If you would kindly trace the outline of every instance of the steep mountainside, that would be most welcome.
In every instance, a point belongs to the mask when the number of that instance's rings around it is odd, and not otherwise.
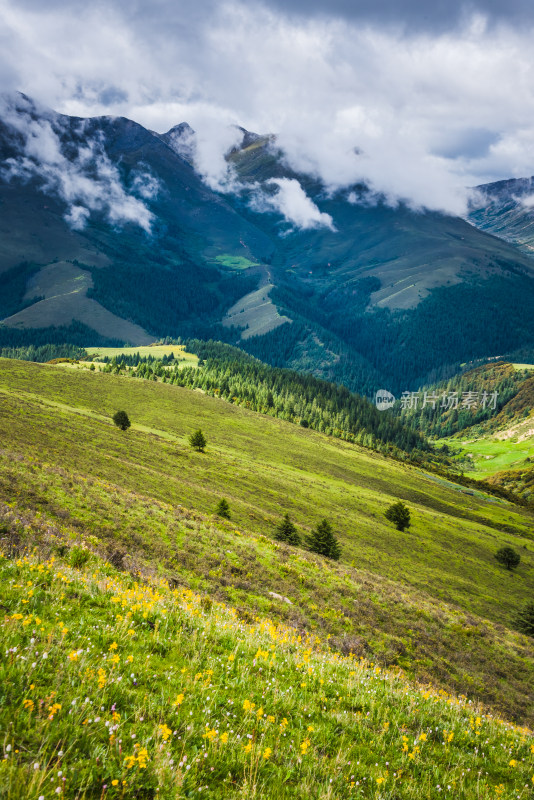
[[[505,180],[476,187],[480,197],[472,202],[469,217],[470,221],[479,228],[516,245],[521,250],[530,256],[534,256],[534,177],[526,178]]]
[[[64,326],[65,336],[79,345],[110,339],[141,343],[163,335],[211,337],[231,342],[278,366],[289,366],[346,383],[351,388],[370,395],[381,386],[397,392],[454,373],[458,362],[534,348],[534,263],[510,244],[483,232],[459,218],[413,210],[402,204],[394,208],[359,185],[330,196],[313,177],[297,174],[287,166],[274,138],[241,131],[243,141],[226,155],[232,178],[216,192],[195,170],[195,134],[185,123],[160,136],[127,119],[106,117],[84,120],[57,115],[21,95],[4,99],[0,125],[0,320],[0,345],[28,345],[28,329],[37,343],[58,340],[52,324]]]

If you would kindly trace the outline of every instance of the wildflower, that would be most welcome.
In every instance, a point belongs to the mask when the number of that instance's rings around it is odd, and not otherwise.
[[[248,712],[248,711],[252,711],[255,707],[255,703],[251,703],[248,699],[245,699],[243,703],[243,709]]]
[[[130,636],[135,636],[135,630],[134,630],[131,628],[127,631],[127,635]]]
[[[120,662],[120,658],[118,654],[114,654],[110,659],[112,664],[117,664]]]
[[[268,715],[267,717],[267,721],[270,723],[274,723],[275,721],[275,717],[272,715]]]
[[[249,741],[245,747],[244,748],[244,753],[247,754],[251,752],[252,748],[252,742]]]
[[[221,743],[226,744],[228,740],[228,732],[224,732],[220,737],[219,740]]]
[[[160,731],[162,737],[165,742],[168,740],[172,733],[172,731],[166,724],[162,724],[158,726],[158,730]]]
[[[263,717],[264,715],[263,707],[261,707],[257,710],[256,715],[258,719],[259,719]]]
[[[49,706],[49,709],[50,713],[48,718],[53,721],[54,717],[61,708],[61,704],[55,703],[53,705]]]
[[[272,753],[272,749],[268,747],[264,750],[263,755],[263,759],[268,760],[270,757]]]
[[[25,709],[31,712],[33,710],[34,706],[34,702],[30,699],[26,699],[23,701],[23,705]]]
[[[69,653],[68,658],[70,661],[77,661],[79,657],[79,655],[77,651],[71,651],[73,652]]]
[[[112,785],[113,786],[118,786],[119,782],[117,779],[115,779],[111,781]]]
[[[377,785],[379,785],[379,786],[386,780],[384,779],[386,778],[380,777],[376,779]]]
[[[285,729],[288,725],[289,724],[287,718],[283,717],[282,722],[280,724],[280,728],[281,732],[284,732]]]
[[[209,742],[211,742],[217,737],[217,733],[216,729],[210,729],[206,731],[206,733],[202,737],[208,739]]]
[[[133,655],[129,655],[126,659],[126,661],[127,663],[131,663],[133,660]]]
[[[118,645],[115,641],[110,645],[109,650],[110,651],[116,650],[118,647]]]
[[[179,707],[183,702],[185,696],[183,693],[179,693],[181,694],[178,694],[174,703],[173,704],[174,706]]]
[[[307,738],[302,742],[300,746],[302,756],[303,755],[305,755],[311,743],[309,739]]]
[[[314,731],[314,727],[313,725],[309,725],[307,728],[308,733],[309,732],[313,732]]]
[[[516,766],[517,766],[517,760],[513,759],[511,759],[509,763],[509,766],[513,768]]]

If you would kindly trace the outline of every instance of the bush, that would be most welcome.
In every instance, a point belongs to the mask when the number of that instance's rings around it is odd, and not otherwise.
[[[226,519],[230,519],[230,507],[226,499],[222,498],[219,502],[216,508],[215,512],[218,516]]]
[[[511,546],[506,546],[499,549],[495,555],[497,561],[510,571],[518,566],[520,562],[520,556]]]
[[[534,601],[529,601],[517,614],[515,621],[515,626],[517,630],[526,635],[534,637]]]
[[[308,539],[308,546],[311,551],[335,560],[339,560],[341,553],[341,549],[330,524],[326,519],[323,519],[312,533]]]
[[[122,410],[116,412],[113,416],[113,421],[115,425],[124,431],[128,429],[131,425],[130,421],[126,412]]]
[[[199,429],[189,436],[189,441],[190,445],[199,452],[203,452],[205,448],[207,443],[202,431]]]
[[[300,537],[295,526],[290,519],[289,515],[286,513],[283,519],[276,528],[275,533],[275,537],[278,541],[282,541],[294,546],[298,546],[300,543]]]
[[[411,522],[410,519],[410,512],[406,505],[401,500],[389,506],[385,513],[385,518],[394,523],[398,531],[402,531],[410,527]]]
[[[74,546],[71,550],[69,558],[69,562],[72,567],[76,568],[80,568],[84,566],[89,560],[90,556],[90,552],[86,549],[78,546]]]

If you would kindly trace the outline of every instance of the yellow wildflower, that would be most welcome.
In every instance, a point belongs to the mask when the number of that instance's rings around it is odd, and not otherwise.
[[[159,724],[158,728],[164,741],[166,742],[172,734],[172,730],[165,724]]]
[[[272,753],[272,749],[268,747],[264,750],[263,755],[263,757],[265,760],[269,759]]]

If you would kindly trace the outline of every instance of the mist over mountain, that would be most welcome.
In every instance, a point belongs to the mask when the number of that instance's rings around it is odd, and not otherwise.
[[[461,362],[534,348],[534,261],[521,250],[488,223],[489,212],[471,211],[470,219],[489,233],[458,217],[394,202],[361,182],[333,190],[316,175],[294,170],[276,135],[252,133],[233,125],[209,139],[183,121],[161,135],[123,117],[78,118],[54,113],[21,94],[3,97],[0,116],[0,319],[0,340],[7,344],[23,341],[28,332],[46,342],[61,325],[75,343],[89,344],[99,337],[139,344],[164,336],[195,336],[227,340],[278,366],[289,366],[339,381],[368,394],[383,386],[397,392],[453,372]],[[528,213],[528,192],[518,206]]]

